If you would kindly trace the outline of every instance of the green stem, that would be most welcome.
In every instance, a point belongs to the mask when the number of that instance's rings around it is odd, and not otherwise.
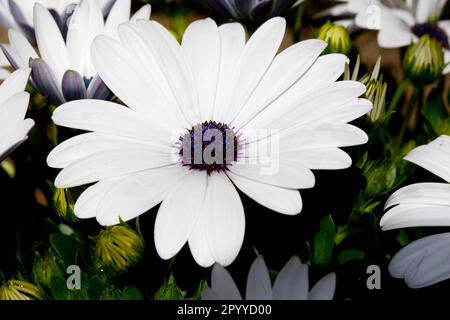
[[[407,106],[405,117],[400,130],[397,140],[397,150],[401,146],[408,126],[412,116],[413,116],[415,106],[416,106],[418,101],[417,101],[419,97],[421,97],[422,88],[419,88],[415,87],[414,90],[413,94],[410,99]]]
[[[403,97],[410,83],[410,79],[404,78],[399,84],[392,99],[388,109],[388,115],[395,111],[396,110],[398,105]]]
[[[305,2],[301,4],[298,6],[295,21],[293,31],[294,43],[299,42],[301,38],[301,29],[303,18],[304,13],[307,6],[307,2],[309,1],[305,1]]]

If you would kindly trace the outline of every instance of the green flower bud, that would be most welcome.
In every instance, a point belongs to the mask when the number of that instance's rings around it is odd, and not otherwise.
[[[74,208],[77,196],[72,189],[63,189],[53,188],[53,205],[54,209],[60,218],[61,218],[68,222],[76,222],[77,219],[74,213]]]
[[[38,300],[42,299],[41,293],[38,287],[26,281],[12,279],[4,283],[0,288],[0,300]]]
[[[327,22],[320,28],[316,37],[327,42],[328,46],[324,53],[341,53],[347,55],[350,53],[352,45],[350,37],[349,32],[344,26],[337,25],[331,22]]]
[[[51,278],[55,276],[64,277],[64,276],[59,265],[59,257],[52,252],[54,251],[48,250],[43,257],[36,251],[32,272],[34,281],[44,287],[49,289],[51,282]]]
[[[359,54],[352,74],[348,65],[346,65],[344,76],[344,80],[349,80],[358,81],[365,85],[367,89],[363,97],[367,99],[373,103],[373,107],[371,111],[367,114],[367,120],[372,124],[383,118],[385,114],[386,100],[387,87],[387,83],[383,79],[383,75],[380,74],[381,66],[381,56],[378,58],[373,70],[365,74],[362,78],[358,78],[359,76],[360,64],[360,59]]]
[[[436,39],[432,38],[428,35],[423,35],[419,40],[419,41],[410,45],[407,50],[404,57],[403,64],[407,76],[416,86],[421,86],[432,83],[439,79],[445,67],[444,53],[443,52],[441,43]]]
[[[117,272],[123,272],[135,265],[141,260],[144,250],[144,246],[145,246],[143,238],[135,232],[135,231],[125,224],[109,227],[101,231],[96,242],[96,253],[102,265],[111,270]]]

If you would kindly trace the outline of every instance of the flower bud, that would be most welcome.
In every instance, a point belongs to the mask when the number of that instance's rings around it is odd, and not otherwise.
[[[344,26],[338,25],[331,22],[327,22],[320,28],[316,37],[327,42],[328,46],[324,53],[341,53],[347,55],[350,53],[352,45],[350,37],[349,32]]]
[[[3,284],[0,288],[0,300],[38,300],[42,299],[41,293],[38,287],[26,281],[20,280],[11,279]]]
[[[51,278],[54,276],[58,276],[62,277],[64,276],[59,266],[59,258],[50,250],[45,253],[43,257],[36,251],[32,272],[34,281],[39,284],[43,287],[49,288],[51,283]]]
[[[432,83],[439,79],[445,67],[444,55],[441,44],[437,39],[432,38],[428,35],[422,35],[419,41],[410,45],[407,50],[404,57],[403,64],[407,77],[416,85],[421,86]]]
[[[144,250],[144,242],[143,238],[127,225],[123,223],[120,225],[109,227],[101,231],[96,242],[96,253],[102,265],[111,270],[117,272],[122,272],[135,265],[141,260]]]
[[[61,218],[68,222],[76,222],[77,219],[74,213],[74,208],[76,200],[76,196],[73,191],[74,190],[68,189],[63,189],[53,188],[53,205],[54,209],[60,218]]]

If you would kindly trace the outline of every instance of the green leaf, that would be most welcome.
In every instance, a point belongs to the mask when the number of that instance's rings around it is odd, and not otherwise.
[[[63,259],[64,265],[68,266],[70,265],[77,264],[77,256],[79,251],[80,243],[73,238],[73,237],[57,233],[50,235],[50,241],[51,245],[58,255]]]
[[[335,238],[336,232],[335,225],[330,214],[321,220],[320,225],[320,230],[315,234],[312,247],[312,263],[315,265],[326,265],[330,262],[332,255],[335,243]]]
[[[59,276],[52,276],[50,282],[50,288],[53,298],[57,300],[64,300],[68,299],[69,294],[69,290],[67,286],[66,281],[63,277]]]
[[[343,264],[348,262],[356,260],[360,260],[364,259],[365,255],[365,253],[364,252],[359,250],[348,249],[343,251],[338,255],[338,260],[339,264]]]
[[[154,299],[157,300],[182,300],[185,298],[186,292],[181,290],[176,284],[173,274],[171,274],[169,278],[163,285],[156,293]]]
[[[143,300],[143,297],[140,291],[135,287],[125,287],[123,291],[122,292],[121,299],[124,300]]]
[[[424,118],[424,129],[429,139],[433,139],[441,135],[445,134],[450,135],[450,119],[448,115],[439,93],[435,91],[429,96],[431,97],[424,106],[422,110],[422,114]]]
[[[201,296],[203,291],[207,286],[207,281],[203,279],[200,283],[193,297],[194,300],[201,300]]]

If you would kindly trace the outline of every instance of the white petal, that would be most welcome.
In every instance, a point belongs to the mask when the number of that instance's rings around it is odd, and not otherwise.
[[[311,290],[309,294],[309,300],[332,300],[334,296],[336,284],[336,274],[332,272],[328,274],[318,281]]]
[[[59,188],[68,188],[91,183],[107,178],[117,177],[123,175],[137,172],[149,169],[167,166],[172,164],[170,156],[163,154],[153,152],[155,151],[144,147],[133,146],[129,148],[112,149],[106,152],[96,153],[71,164],[59,173],[55,180],[55,186]]]
[[[99,34],[103,32],[104,25],[102,12],[96,1],[82,1],[79,6],[76,7],[74,12],[69,21],[67,36],[67,49],[70,62],[70,69],[74,70],[86,77],[91,77],[95,75],[95,73],[92,69],[90,58],[90,47],[95,37]]]
[[[406,204],[411,205],[429,205],[450,206],[450,184],[440,183],[416,183],[402,188],[394,193],[388,200],[385,205],[385,209],[395,205],[401,204],[404,205]]]
[[[162,259],[169,259],[179,252],[187,241],[194,228],[204,201],[207,183],[207,178],[206,173],[193,172],[188,175],[179,181],[177,185],[173,187],[169,194],[165,198],[159,209],[155,223],[154,234],[156,250]]]
[[[143,115],[121,105],[106,101],[85,99],[69,102],[57,108],[52,117],[55,124],[76,129],[91,131],[120,136],[144,140],[150,142],[156,142],[160,143],[164,140],[169,145],[170,138],[172,133],[168,130],[160,126],[160,124],[151,117]]]
[[[292,257],[280,272],[275,281],[273,289],[274,300],[307,300],[309,291],[308,266],[301,263],[298,257]]]
[[[206,233],[205,220],[205,216],[206,212],[203,208],[195,226],[188,240],[189,247],[193,257],[197,263],[201,266],[206,268],[209,267],[215,263],[214,258],[209,247],[207,238]]]
[[[441,206],[430,204],[431,205],[409,204],[404,205],[399,205],[394,207],[384,214],[380,222],[380,225],[384,231],[389,230],[408,227],[429,226],[450,226],[450,206]]]
[[[307,168],[314,170],[334,170],[345,169],[350,167],[352,163],[352,159],[347,153],[340,149],[336,148],[317,148],[313,149],[294,151],[290,151],[280,154],[280,157],[288,159],[301,165]]]
[[[450,182],[450,136],[442,136],[427,145],[420,146],[412,150],[404,159],[416,164],[440,177],[446,181]]]
[[[0,89],[0,104],[4,102],[17,93],[23,92],[25,88],[28,81],[31,70],[27,68],[28,69],[20,69],[14,72],[1,84]]]
[[[259,182],[239,176],[231,172],[227,172],[227,174],[236,186],[239,189],[248,196],[263,206],[280,213],[290,215],[295,215],[301,212],[302,208],[302,200],[299,192],[295,189],[282,188],[268,184]]]
[[[316,182],[313,174],[309,169],[302,165],[288,161],[284,158],[276,155],[276,158],[269,158],[262,160],[258,160],[260,163],[250,164],[246,164],[236,163],[229,167],[229,169],[232,173],[250,179],[275,186],[292,189],[297,189],[312,188]]]
[[[238,23],[229,23],[219,26],[219,32],[221,44],[220,69],[213,118],[217,121],[224,121],[223,114],[231,100],[231,96],[230,93],[234,86],[234,78],[235,70],[245,46],[246,36],[245,31],[242,25]]]
[[[414,38],[414,35],[411,30],[411,26],[404,21],[397,15],[387,10],[381,10],[381,28],[378,34],[378,42],[381,47],[386,48],[396,48],[405,46],[410,45]]]
[[[133,146],[140,148],[141,147],[146,147],[155,151],[155,153],[172,154],[172,148],[161,145],[153,145],[142,140],[139,140],[94,132],[82,134],[69,139],[58,145],[47,157],[47,164],[53,168],[63,168],[77,161],[94,154],[122,148],[127,149]]]
[[[151,5],[149,4],[147,4],[143,6],[131,17],[130,21],[134,23],[138,22],[137,21],[137,20],[144,19],[150,19],[151,13]]]
[[[94,218],[97,214],[97,209],[100,202],[104,197],[109,190],[122,180],[125,178],[123,177],[104,179],[86,189],[79,197],[75,203],[74,212],[77,217],[81,219]]]
[[[198,112],[198,103],[193,93],[196,93],[193,77],[184,54],[181,47],[175,38],[162,26],[154,21],[139,20],[137,24],[142,37],[153,54],[155,60],[166,80],[168,89],[172,94],[177,103],[179,112],[184,115],[185,118],[190,121],[191,125],[200,121],[200,115]]]
[[[245,230],[245,218],[243,206],[237,191],[227,176],[220,173],[218,174],[213,174],[208,177],[208,184],[205,199],[204,207],[205,217],[205,226],[208,244],[212,255],[215,261],[224,266],[231,264],[235,259],[239,252],[243,242]]]
[[[193,74],[197,89],[199,104],[199,111],[203,121],[211,120],[213,113],[213,108],[216,95],[221,53],[220,40],[218,29],[216,24],[212,19],[208,18],[207,19],[195,21],[189,25],[184,34],[182,44],[182,48],[186,55]]]
[[[47,63],[53,72],[58,86],[60,89],[64,72],[69,69],[69,61],[68,54],[65,43],[59,28],[49,11],[45,7],[38,3],[34,7],[34,20],[36,40],[38,45],[41,56]]]
[[[263,257],[259,256],[253,263],[250,269],[247,280],[246,295],[246,300],[272,300],[273,298],[271,281],[270,279],[268,270]]]
[[[139,29],[135,24],[128,23],[119,26],[119,35],[124,47],[129,48],[131,56],[126,62],[122,56],[123,68],[119,77],[114,69],[111,73],[105,64],[104,76],[108,79],[110,79],[109,84],[114,91],[122,92],[124,79],[135,79],[129,81],[137,81],[136,76],[140,74],[142,78],[139,85],[132,92],[128,91],[121,93],[127,95],[134,93],[135,96],[145,94],[140,98],[143,102],[138,104],[139,110],[151,114],[173,127],[179,126],[185,128],[191,124],[184,119],[177,106],[177,102],[173,95],[166,79],[151,49],[139,33]],[[139,72],[132,72],[129,66],[139,64]],[[142,84],[146,89],[142,92],[134,92],[137,91],[142,91]],[[131,61],[134,58],[136,62]]]
[[[141,113],[146,113],[157,121],[162,122],[166,124],[170,118],[166,118],[167,103],[159,97],[159,93],[153,79],[146,70],[126,47],[118,42],[108,37],[103,36],[99,36],[94,42],[91,49],[92,58],[96,69],[104,82],[127,106]],[[114,68],[110,67],[114,64]]]
[[[175,165],[169,167],[161,168],[135,173],[122,180],[112,187],[110,189],[100,203],[97,209],[97,221],[102,225],[114,225],[120,223],[120,219],[124,221],[128,221],[144,213],[163,201],[168,192],[188,171]]]
[[[35,59],[39,57],[35,50],[26,38],[22,33],[13,29],[8,29],[8,35],[10,44],[17,56],[13,56],[13,58],[18,65],[22,68],[29,68],[29,59],[31,58]]]
[[[259,114],[253,121],[252,126],[257,128],[276,129],[295,129],[304,126],[317,125],[321,123],[332,123],[328,118],[339,116],[339,112],[348,104],[353,103],[352,110],[358,107],[353,105],[358,101],[358,97],[363,94],[366,90],[365,86],[358,82],[354,81],[340,81],[329,85],[308,94],[302,99],[286,104],[289,109],[283,107],[276,110],[273,108],[268,108]]]
[[[312,39],[294,44],[276,56],[273,62],[245,106],[238,115],[234,123],[236,127],[241,127],[269,105],[293,85],[314,63],[328,44],[322,40]]]
[[[412,288],[420,288],[432,285],[450,278],[450,267],[448,263],[450,256],[450,233],[445,233],[426,237],[413,242],[401,250],[397,254],[392,260],[389,266],[390,273],[395,277],[404,278],[407,285]]]
[[[220,300],[242,300],[242,297],[234,281],[228,272],[222,265],[216,264],[213,268],[211,276],[211,287],[217,295]]]
[[[105,25],[105,34],[115,39],[119,39],[118,34],[118,26],[123,23],[128,22],[130,18],[131,6],[131,0],[116,0],[106,20]]]
[[[239,61],[234,78],[235,84],[233,92],[233,97],[229,105],[225,108],[226,112],[224,115],[225,122],[229,123],[236,115],[245,104],[267,70],[271,64],[278,50],[284,35],[286,26],[286,22],[283,18],[278,17],[270,19],[266,22],[255,32],[247,43]]]

